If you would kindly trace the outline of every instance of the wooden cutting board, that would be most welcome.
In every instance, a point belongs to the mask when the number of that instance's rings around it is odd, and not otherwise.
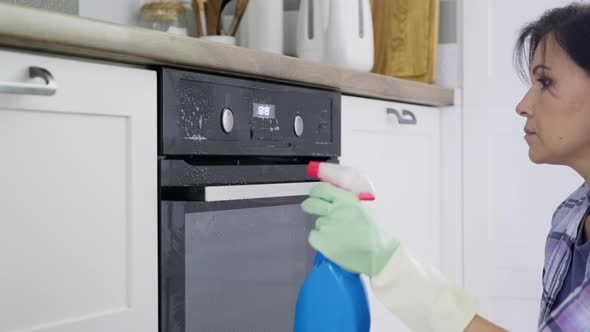
[[[436,63],[439,23],[439,0],[371,0],[373,20],[375,47],[375,59],[373,72],[396,77],[429,83],[434,83],[436,76]]]

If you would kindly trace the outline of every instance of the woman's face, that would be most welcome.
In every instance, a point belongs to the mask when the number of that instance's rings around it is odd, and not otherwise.
[[[537,48],[534,55],[532,69],[530,74],[533,84],[516,109],[517,113],[526,118],[525,131],[525,139],[529,146],[529,158],[535,163],[543,163],[565,165],[576,168],[577,165],[590,163],[590,76],[570,58],[550,34]]]

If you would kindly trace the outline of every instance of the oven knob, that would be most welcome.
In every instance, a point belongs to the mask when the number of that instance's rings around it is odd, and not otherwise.
[[[233,129],[234,125],[234,117],[233,112],[227,107],[223,109],[221,116],[221,123],[222,129],[226,134],[230,133]]]
[[[304,124],[303,119],[301,116],[297,115],[294,119],[294,123],[293,125],[294,131],[296,136],[299,137],[303,134],[304,128]]]

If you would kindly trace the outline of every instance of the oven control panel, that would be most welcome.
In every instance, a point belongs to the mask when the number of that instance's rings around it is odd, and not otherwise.
[[[340,92],[334,91],[207,74],[164,68],[159,69],[159,151],[161,155],[230,155],[277,156],[291,155],[296,156],[338,156],[340,152]]]

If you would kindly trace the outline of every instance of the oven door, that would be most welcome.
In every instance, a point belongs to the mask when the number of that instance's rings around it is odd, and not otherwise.
[[[312,267],[315,251],[308,245],[307,238],[315,220],[299,208],[313,183],[300,183],[199,187],[178,187],[162,188],[160,231],[160,330],[168,332],[231,331],[291,331],[293,327],[294,311],[299,289]]]

